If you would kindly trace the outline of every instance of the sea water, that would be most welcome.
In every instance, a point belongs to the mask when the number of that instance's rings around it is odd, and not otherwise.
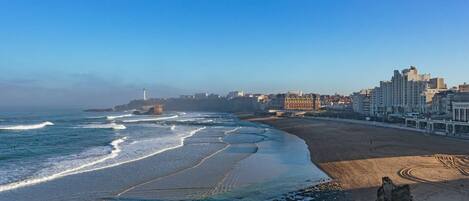
[[[0,113],[0,193],[47,182],[72,175],[106,169],[141,160],[183,146],[186,139],[190,138],[197,140],[196,136],[200,133],[224,136],[219,138],[227,143],[238,144],[255,144],[256,148],[251,156],[241,161],[233,168],[237,173],[236,178],[252,179],[254,175],[244,175],[239,173],[265,172],[270,174],[253,174],[257,177],[250,187],[242,186],[238,189],[230,189],[235,195],[225,192],[212,196],[217,199],[229,199],[234,196],[251,197],[260,196],[259,192],[253,195],[248,189],[254,189],[264,191],[263,198],[279,192],[278,187],[288,191],[297,186],[306,185],[310,178],[318,179],[327,177],[311,164],[305,143],[298,138],[265,126],[241,121],[232,115],[221,113],[177,112],[169,112],[159,116],[134,115],[125,112],[107,113],[90,113],[66,110],[67,111],[27,112]],[[220,135],[231,130],[237,130],[231,135]],[[262,160],[265,166],[260,166],[253,164]],[[260,167],[253,171],[251,167]],[[263,184],[258,183],[263,180]]]

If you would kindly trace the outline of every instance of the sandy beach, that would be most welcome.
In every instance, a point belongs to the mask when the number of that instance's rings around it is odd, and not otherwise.
[[[381,184],[381,177],[389,176],[396,184],[410,184],[414,200],[421,201],[461,201],[469,199],[469,141],[460,140],[441,136],[426,135],[422,133],[398,129],[377,127],[341,122],[300,118],[258,118],[251,121],[261,122],[295,135],[305,140],[310,150],[311,160],[342,186],[352,199],[359,201],[368,201],[376,199],[376,190]]]

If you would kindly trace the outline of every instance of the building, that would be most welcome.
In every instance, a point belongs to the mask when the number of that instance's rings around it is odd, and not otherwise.
[[[459,85],[458,90],[459,88],[459,92],[465,92],[463,93],[469,92],[469,84],[463,83],[465,84]]]
[[[319,97],[322,97],[318,94],[310,94],[311,98],[312,96],[313,102],[313,110],[317,111],[321,109],[321,98]]]
[[[432,99],[431,109],[432,117],[434,116],[436,117],[451,118],[452,110],[452,102],[454,98],[454,96],[456,92],[451,90],[448,90],[435,94]]]
[[[452,103],[452,110],[453,120],[456,121],[469,122],[469,93],[458,93],[454,95],[454,99]]]
[[[370,114],[370,110],[371,94],[372,90],[370,89],[364,89],[359,92],[356,92],[352,94],[352,105],[353,111],[361,114],[368,115]]]
[[[197,99],[204,99],[208,98],[208,93],[196,93],[195,95],[194,93],[194,98]]]
[[[284,105],[284,109],[286,110],[307,111],[317,110],[318,109],[317,105],[319,101],[316,97],[310,94],[309,95],[289,94],[285,97]]]
[[[228,99],[231,99],[239,97],[243,97],[245,95],[243,91],[231,91],[233,92],[229,92],[227,96]]]
[[[208,95],[207,98],[212,99],[218,99],[222,98],[220,95],[211,93],[211,94]]]
[[[315,94],[310,94],[302,95],[304,94],[299,95],[298,93],[289,93],[285,94],[278,94],[271,97],[270,98],[269,105],[269,109],[276,110],[299,111],[308,111],[319,110],[320,108],[320,96]]]
[[[337,94],[333,94],[335,95],[321,95],[320,98],[320,107],[327,109],[338,110],[346,110],[350,108],[351,108],[352,102],[351,97],[349,96],[345,96]]]
[[[429,87],[433,89],[447,89],[447,85],[445,83],[443,78],[433,78],[431,79],[430,79],[429,83]]]
[[[381,81],[379,86],[374,88],[371,93],[371,104],[370,111],[372,116],[380,116],[390,114],[421,113],[429,113],[432,109],[432,102],[433,96],[438,93],[447,90],[447,87],[443,78],[433,78],[428,74],[419,74],[417,67],[412,66],[401,71],[395,70],[393,75],[390,81]]]

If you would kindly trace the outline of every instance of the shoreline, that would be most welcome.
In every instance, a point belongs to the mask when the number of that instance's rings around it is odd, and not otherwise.
[[[313,183],[327,176],[318,169],[314,171],[307,152],[307,145],[299,137],[258,124],[253,124],[244,122],[236,126],[198,128],[194,134],[181,139],[182,145],[144,158],[109,167],[80,172],[75,174],[65,175],[48,181],[0,192],[0,200],[10,201],[43,200],[96,200],[112,198],[131,200],[154,199],[170,200],[193,199],[201,199],[214,197],[225,199],[235,198],[240,196],[246,199],[253,197],[262,199],[267,196],[276,195],[279,191],[286,192],[307,186],[305,179]]]
[[[78,167],[74,169],[71,169],[48,176],[29,180],[25,180],[0,186],[0,193],[14,190],[20,188],[36,185],[69,176],[81,174],[96,171],[102,170],[134,162],[146,159],[147,158],[152,157],[158,154],[175,149],[177,149],[185,145],[185,139],[191,137],[198,132],[206,128],[205,127],[201,127],[190,132],[190,135],[181,138],[180,144],[175,146],[163,149],[155,152],[149,155],[144,156],[123,162],[95,168],[91,169],[86,169],[86,167]],[[91,166],[95,164],[106,160],[100,158],[100,160],[93,162],[90,164],[85,164],[81,166]],[[127,137],[117,139],[117,141],[122,140]],[[85,170],[79,170],[83,168]],[[113,154],[113,152],[110,153]]]
[[[190,139],[198,135],[194,135],[183,139],[184,143],[182,146],[175,147],[153,155],[129,162],[109,167],[68,175],[43,182],[31,185],[24,186],[6,191],[0,192],[0,201],[7,201],[14,200],[18,201],[35,200],[98,200],[116,196],[123,189],[127,189],[129,184],[145,182],[149,178],[160,178],[190,168],[211,154],[224,148],[215,144],[211,147],[207,148],[203,148],[197,144],[190,143]],[[171,158],[181,158],[181,153],[192,152],[184,163],[173,162]],[[158,164],[162,162],[171,163],[172,168],[167,168],[155,167],[154,164]]]
[[[469,171],[469,151],[469,142],[462,139],[448,138],[438,135],[426,135],[410,130],[395,128],[381,127],[354,122],[326,120],[307,118],[274,118],[247,119],[247,121],[260,122],[302,138],[308,145],[312,162],[342,186],[345,193],[350,195],[353,200],[376,200],[376,191],[381,184],[381,177],[390,176],[396,184],[410,184],[412,193],[417,201],[426,199],[435,201],[454,200],[464,200],[469,194],[462,186],[469,186],[469,176],[464,175],[465,170]],[[449,167],[444,163],[451,160],[462,161],[460,167]],[[459,172],[458,168],[464,170]]]

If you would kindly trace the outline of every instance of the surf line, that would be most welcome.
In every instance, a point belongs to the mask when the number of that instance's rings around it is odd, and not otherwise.
[[[127,138],[128,137],[122,137],[124,138],[117,139],[111,142],[112,149],[110,153],[104,157],[95,161],[88,163],[60,172],[47,176],[44,177],[27,180],[18,181],[16,182],[0,186],[0,192],[7,191],[22,187],[36,184],[44,182],[71,175],[80,173],[79,169],[83,169],[97,164],[113,158],[117,157],[120,152],[122,151],[119,145],[124,142]]]
[[[132,186],[124,190],[117,194],[116,193],[116,197],[119,197],[128,192],[138,187],[157,181],[164,178],[176,175],[180,173],[188,170],[193,169],[201,165],[207,160],[211,158],[219,153],[223,152],[225,150],[230,147],[230,144],[227,143],[222,140],[222,137],[217,138],[220,142],[225,144],[225,146],[221,149],[201,159],[198,163],[193,166],[189,167],[164,176],[158,177],[142,183]],[[233,132],[241,128],[239,127],[229,131],[225,131],[224,134],[226,135]]]

